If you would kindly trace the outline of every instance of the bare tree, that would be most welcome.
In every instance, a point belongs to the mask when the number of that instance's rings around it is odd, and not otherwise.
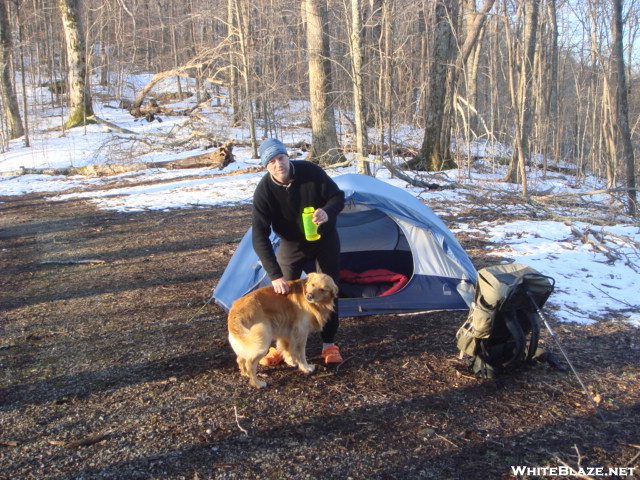
[[[354,112],[356,131],[356,147],[358,158],[357,169],[358,173],[370,175],[370,168],[369,163],[364,160],[368,153],[368,139],[365,108],[365,99],[362,62],[363,58],[362,33],[361,8],[359,0],[351,0],[351,39],[350,43],[351,49],[352,73],[353,79]]]
[[[466,67],[464,71],[465,75],[466,99],[469,105],[470,115],[470,121],[469,128],[476,135],[478,134],[477,121],[477,95],[478,67],[480,55],[481,45],[479,41],[488,14],[492,8],[495,0],[485,0],[480,10],[476,11],[475,4],[475,0],[465,0],[463,4],[463,18],[464,40],[461,46],[456,62],[456,66],[455,73],[459,72],[463,67]]]
[[[515,114],[514,137],[514,146],[512,160],[508,171],[505,180],[515,183],[519,180],[522,186],[522,193],[525,197],[528,193],[527,188],[526,165],[529,160],[530,154],[529,137],[531,133],[534,116],[533,102],[531,93],[532,87],[534,58],[536,49],[536,39],[538,19],[539,0],[525,0],[524,5],[525,22],[522,47],[513,68],[511,88],[512,102]]]
[[[237,36],[237,18],[235,14],[235,0],[228,0],[228,13],[227,18],[228,40],[230,47],[229,57],[230,67],[227,86],[229,94],[229,98],[232,114],[232,126],[239,126],[241,122],[239,94],[239,87],[238,74],[239,70],[237,56],[237,47],[238,43]]]
[[[481,54],[481,40],[486,18],[494,3],[494,0],[485,0],[480,10],[476,11],[476,0],[466,0],[463,4],[462,19],[463,41],[459,49],[454,68],[449,73],[449,90],[454,94],[451,103],[445,111],[452,118],[446,119],[448,125],[453,123],[453,109],[460,111],[464,126],[465,137],[469,143],[480,135],[479,129],[478,94],[478,72]],[[451,127],[443,128],[441,139],[441,148],[446,152],[445,159],[450,156],[449,149],[451,134]],[[473,152],[470,147],[467,152],[467,156],[470,160]],[[468,174],[470,174],[471,161],[467,162]],[[461,97],[462,85],[466,98]],[[464,78],[464,84],[460,85],[460,78]]]
[[[88,123],[93,114],[90,86],[87,81],[86,68],[87,70],[85,41],[82,26],[79,5],[79,0],[59,0],[59,8],[62,16],[63,28],[65,34],[69,77],[68,81],[69,85],[70,110],[64,128],[70,128]]]
[[[614,15],[612,21],[612,40],[611,71],[612,80],[609,87],[613,89],[610,96],[615,99],[616,107],[614,111],[615,117],[614,122],[617,126],[619,140],[622,146],[622,158],[625,169],[628,195],[627,210],[631,216],[635,216],[637,212],[637,204],[635,174],[635,161],[628,116],[629,109],[628,104],[627,86],[623,52],[623,35],[622,0],[612,0]]]
[[[331,56],[328,29],[326,0],[305,0],[303,9],[306,17],[306,34],[308,55],[310,100],[311,105],[312,143],[309,158],[322,163],[332,164],[345,160],[338,147],[332,87],[331,62]]]
[[[480,46],[477,42],[465,64],[464,77],[464,83],[466,102],[465,112],[467,112],[466,132],[465,133],[469,139],[478,135],[477,120],[477,99],[478,69],[480,54]],[[475,0],[463,0],[463,6],[462,21],[463,33],[466,39],[471,33],[472,24],[476,11],[476,4]]]
[[[421,170],[440,170],[448,159],[449,152],[442,150],[441,138],[443,126],[445,121],[444,114],[447,95],[447,80],[450,66],[454,57],[454,34],[452,20],[455,16],[451,14],[456,10],[457,2],[453,0],[438,0],[435,4],[435,25],[433,33],[434,50],[433,55],[433,64],[428,83],[428,97],[425,115],[425,130],[422,145],[419,152],[410,162],[411,167]]]
[[[252,96],[253,88],[253,76],[251,70],[251,64],[249,48],[250,24],[249,17],[251,10],[251,2],[243,2],[240,0],[236,0],[234,9],[237,20],[237,26],[236,33],[238,37],[241,55],[242,64],[241,71],[244,87],[244,96],[247,104],[248,118],[251,142],[254,158],[258,158],[258,150],[253,102]]]
[[[10,138],[18,138],[24,135],[25,132],[20,114],[20,111],[11,74],[11,54],[12,46],[10,26],[8,19],[6,6],[4,1],[0,1],[0,91],[5,112],[9,125],[9,132]]]
[[[559,104],[558,99],[558,81],[559,75],[558,70],[559,66],[558,61],[559,52],[558,45],[558,38],[557,9],[556,0],[548,0],[547,7],[547,22],[548,26],[547,31],[547,40],[546,44],[548,52],[545,69],[546,73],[545,77],[546,89],[543,95],[543,104],[542,115],[548,119],[548,123],[544,123],[542,138],[552,138],[552,144],[544,151],[550,154],[552,158],[559,159],[561,154],[559,138],[561,138],[563,127],[557,123],[559,119],[558,108]]]

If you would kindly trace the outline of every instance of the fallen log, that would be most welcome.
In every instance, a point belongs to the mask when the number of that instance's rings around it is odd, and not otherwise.
[[[78,175],[94,177],[107,176],[154,168],[177,169],[202,168],[209,167],[223,169],[235,160],[232,150],[234,145],[231,141],[224,144],[213,152],[209,152],[182,159],[165,162],[144,162],[122,163],[107,165],[89,165],[81,167],[55,168],[28,168],[22,167],[18,170],[0,172],[0,177],[19,176],[31,174],[56,176],[61,175],[67,176]]]
[[[229,142],[212,152],[197,155],[178,160],[167,162],[162,162],[154,164],[153,166],[171,169],[204,168],[202,167],[215,167],[222,169],[235,161],[234,156],[232,151],[234,144]]]
[[[93,116],[88,117],[88,119],[93,119],[99,124],[107,127],[111,129],[120,133],[127,134],[131,134],[135,135],[137,133],[130,130],[120,127],[117,125],[111,122],[105,120],[95,115],[91,115]]]
[[[384,162],[384,164],[391,173],[395,176],[415,187],[424,188],[429,190],[433,190],[445,188],[441,184],[431,183],[427,182],[417,177],[412,177],[405,173],[395,166],[388,162]],[[450,186],[446,187],[449,188],[453,188]]]

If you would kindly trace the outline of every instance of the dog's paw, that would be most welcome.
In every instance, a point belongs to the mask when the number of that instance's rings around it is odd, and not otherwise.
[[[297,367],[298,365],[298,363],[294,361],[291,357],[285,357],[285,363],[289,366],[293,367]]]
[[[307,374],[310,374],[314,372],[316,367],[313,365],[308,365],[306,366],[300,365],[299,368],[301,371]]]
[[[265,388],[267,385],[267,383],[261,380],[256,380],[255,382],[253,381],[250,382],[252,386],[253,386],[260,389],[261,388]]]

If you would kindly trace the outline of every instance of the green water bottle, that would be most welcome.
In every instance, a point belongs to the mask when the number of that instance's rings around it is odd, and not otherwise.
[[[317,233],[317,225],[312,221],[314,212],[315,211],[314,207],[305,207],[303,211],[302,216],[304,231],[306,240],[311,241],[316,241],[322,237]]]

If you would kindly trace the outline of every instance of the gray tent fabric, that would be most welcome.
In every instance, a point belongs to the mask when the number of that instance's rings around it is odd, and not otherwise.
[[[353,285],[340,283],[339,312],[342,317],[378,314],[394,314],[441,310],[467,310],[471,304],[475,289],[476,271],[470,259],[452,233],[430,208],[408,192],[375,178],[357,174],[346,174],[333,178],[345,195],[345,207],[338,217],[337,223],[341,244],[341,268],[349,272],[361,273],[384,270],[405,276],[409,281],[395,293],[379,295],[390,286],[384,284],[377,295],[371,285],[359,289]],[[213,292],[213,300],[227,311],[236,299],[257,288],[272,284],[252,247],[250,228],[241,241]],[[275,251],[278,247],[279,240],[273,232],[271,238]]]

